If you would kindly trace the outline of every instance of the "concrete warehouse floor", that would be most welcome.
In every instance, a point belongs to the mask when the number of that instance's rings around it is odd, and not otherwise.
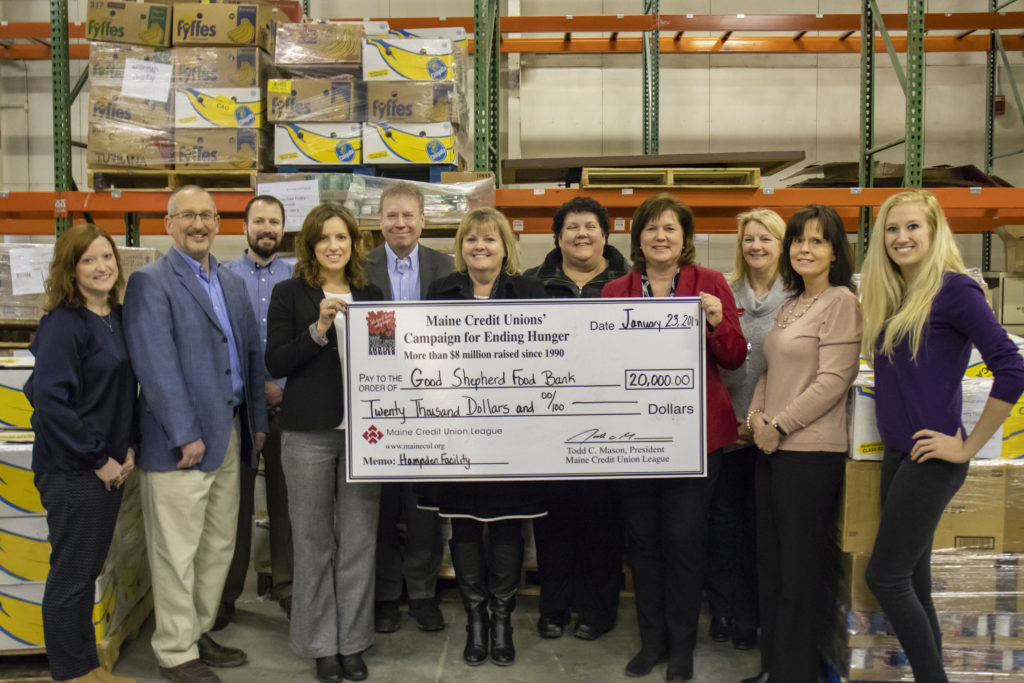
[[[444,631],[429,633],[419,631],[402,607],[402,628],[394,634],[377,634],[375,644],[364,656],[370,672],[369,681],[399,681],[403,683],[521,682],[526,683],[576,681],[597,683],[639,680],[627,678],[623,672],[626,662],[640,649],[633,598],[624,598],[620,606],[618,627],[595,642],[587,642],[567,635],[557,640],[542,640],[536,635],[537,596],[521,596],[514,617],[516,660],[512,667],[499,667],[490,663],[471,668],[462,661],[465,615],[455,586],[447,581],[441,595],[441,607],[448,625]],[[257,598],[254,576],[237,605],[236,619],[229,627],[213,635],[218,642],[246,650],[250,663],[240,668],[215,670],[225,683],[315,681],[314,662],[294,656],[289,645],[287,619],[276,603]],[[707,636],[707,613],[702,614],[695,660],[695,683],[736,683],[759,672],[759,651],[740,652],[730,643],[713,643]],[[153,628],[152,616],[136,639],[125,643],[114,673],[147,681],[163,681],[149,644]],[[661,663],[644,681],[664,680],[666,665]]]

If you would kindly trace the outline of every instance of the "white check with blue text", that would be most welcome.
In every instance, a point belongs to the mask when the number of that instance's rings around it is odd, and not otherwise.
[[[699,297],[666,299],[611,299],[427,302],[359,302],[348,305],[346,370],[349,481],[510,480],[705,476],[705,330]]]

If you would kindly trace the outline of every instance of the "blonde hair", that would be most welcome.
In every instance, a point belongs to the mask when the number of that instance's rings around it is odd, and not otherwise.
[[[874,225],[863,266],[860,288],[863,319],[862,354],[867,358],[878,352],[891,359],[896,346],[905,340],[909,341],[912,359],[916,359],[920,348],[924,326],[930,314],[933,301],[943,284],[945,272],[965,273],[965,268],[960,251],[936,197],[926,190],[909,190],[892,195],[882,205]],[[894,207],[908,204],[919,204],[927,221],[931,236],[930,248],[908,283],[898,266],[892,262],[885,249],[885,229],[889,213]]]
[[[777,212],[767,209],[754,209],[737,215],[737,239],[734,269],[729,281],[732,286],[749,277],[750,269],[743,255],[743,242],[747,226],[752,222],[757,222],[763,225],[768,231],[779,243],[780,253],[786,227],[786,223]],[[773,279],[778,275],[778,261],[776,261],[776,267]]]
[[[468,267],[462,255],[462,246],[466,236],[475,227],[492,229],[498,233],[506,252],[503,262],[503,271],[511,276],[520,273],[520,266],[516,241],[507,218],[499,210],[489,207],[481,207],[473,210],[466,214],[461,221],[455,236],[454,260],[456,272],[467,273]]]

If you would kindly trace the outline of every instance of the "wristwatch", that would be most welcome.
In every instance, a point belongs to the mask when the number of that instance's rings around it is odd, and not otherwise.
[[[787,436],[787,434],[781,427],[778,423],[777,420],[773,418],[772,423],[771,423],[775,430],[783,437]]]

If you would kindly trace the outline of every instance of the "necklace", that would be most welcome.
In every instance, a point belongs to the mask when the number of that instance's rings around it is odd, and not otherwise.
[[[819,292],[807,302],[803,309],[797,312],[797,308],[800,302],[801,297],[794,298],[792,302],[783,309],[783,316],[777,323],[778,328],[786,328],[804,315],[814,304],[823,292]],[[788,307],[788,313],[785,312]]]
[[[112,325],[110,318],[110,313],[104,316],[99,316],[106,325],[111,333],[113,332]]]

